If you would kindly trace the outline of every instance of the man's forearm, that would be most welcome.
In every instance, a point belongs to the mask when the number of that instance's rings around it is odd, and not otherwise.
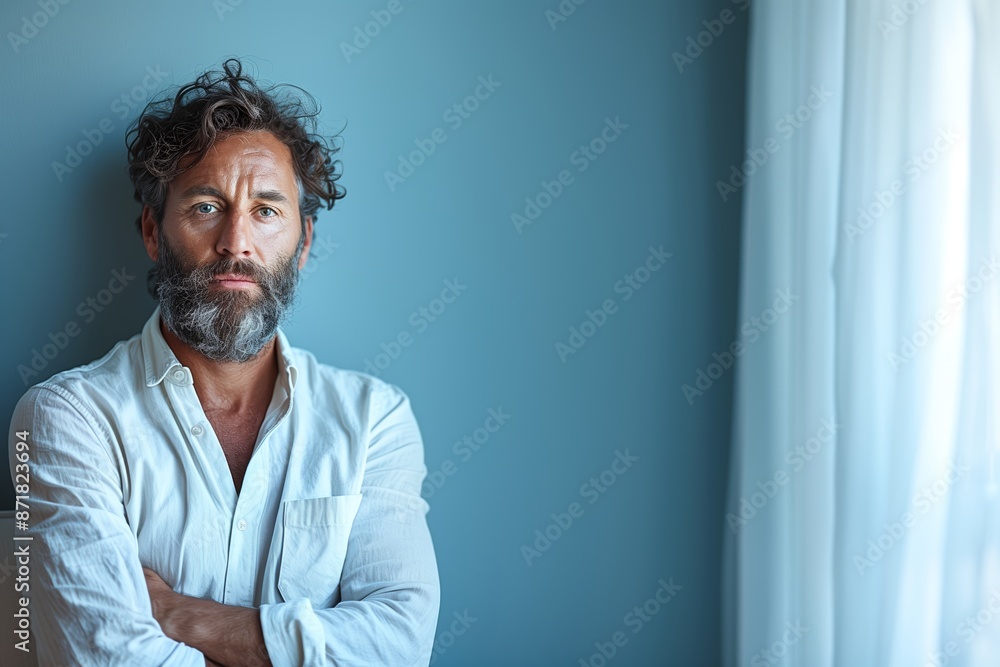
[[[228,667],[244,666],[253,667],[271,665],[265,645],[258,609],[228,605],[175,593],[161,625],[165,634],[173,639],[198,649],[210,660]]]

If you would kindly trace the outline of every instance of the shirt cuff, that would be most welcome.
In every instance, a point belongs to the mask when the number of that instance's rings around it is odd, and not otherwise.
[[[275,665],[318,665],[325,664],[325,638],[322,623],[314,612],[308,598],[303,597],[289,602],[270,604],[264,604],[259,607],[260,618],[265,644],[271,663]]]

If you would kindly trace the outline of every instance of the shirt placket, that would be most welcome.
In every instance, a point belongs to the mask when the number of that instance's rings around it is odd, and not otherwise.
[[[193,378],[188,367],[177,366],[166,375],[169,382],[167,393],[180,422],[178,426],[188,441],[193,455],[201,460],[203,470],[217,472],[216,479],[205,481],[220,508],[226,514],[229,538],[223,556],[226,564],[222,603],[231,605],[253,606],[260,542],[260,516],[268,482],[268,467],[260,464],[258,451],[264,444],[263,440],[257,443],[241,487],[241,493],[237,495],[222,447],[204,411],[193,385]],[[211,508],[197,508],[208,512]]]
[[[254,606],[254,597],[258,567],[257,556],[259,551],[261,535],[260,515],[267,486],[266,472],[268,466],[260,465],[253,465],[253,456],[244,478],[241,492],[236,498],[235,507],[232,517],[223,603],[247,607]]]
[[[230,544],[230,574],[227,578],[226,591],[226,603],[244,606],[257,606],[258,600],[254,599],[258,571],[264,564],[263,542],[269,542],[274,526],[261,526],[261,518],[265,509],[273,472],[270,465],[269,440],[274,432],[289,418],[292,404],[290,398],[280,406],[271,406],[266,414],[261,430],[262,434],[255,444],[245,476],[242,491],[237,500],[236,520]]]

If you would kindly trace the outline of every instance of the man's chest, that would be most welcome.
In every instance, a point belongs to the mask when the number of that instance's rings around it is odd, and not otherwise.
[[[239,493],[263,420],[263,413],[252,413],[245,415],[233,415],[221,413],[205,413],[210,423],[226,458],[235,487]]]

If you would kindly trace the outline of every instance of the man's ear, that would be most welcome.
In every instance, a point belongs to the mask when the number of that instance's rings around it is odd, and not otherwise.
[[[141,231],[145,247],[149,256],[154,262],[158,262],[158,226],[152,209],[149,205],[144,205],[142,210],[141,219]]]
[[[313,228],[313,220],[312,216],[307,216],[305,219],[304,231],[305,237],[302,252],[299,258],[298,265],[298,269],[302,270],[309,258],[309,252],[312,244]]]

